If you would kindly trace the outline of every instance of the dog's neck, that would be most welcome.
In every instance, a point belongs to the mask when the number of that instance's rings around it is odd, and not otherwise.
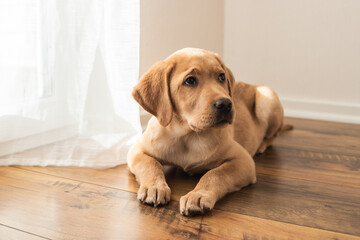
[[[162,125],[162,131],[164,131],[173,136],[177,138],[188,137],[192,135],[196,135],[197,137],[206,136],[207,136],[215,131],[219,133],[219,134],[221,133],[217,131],[221,131],[225,129],[226,128],[210,128],[197,131],[190,127],[188,122],[179,116],[175,114],[174,115],[171,121],[168,126],[164,127]]]
[[[190,134],[194,134],[195,133],[190,127],[187,122],[188,121],[183,120],[181,117],[176,114],[175,113],[171,121],[168,126],[164,127],[165,130],[170,132],[170,133],[178,136],[179,137],[186,136]]]

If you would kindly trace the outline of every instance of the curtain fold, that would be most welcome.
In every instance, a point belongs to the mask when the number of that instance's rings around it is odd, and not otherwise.
[[[2,10],[10,6],[15,11],[24,7],[33,18],[34,28],[26,29],[26,22],[19,21],[16,31],[32,31],[29,35],[34,44],[30,45],[23,44],[25,49],[35,46],[34,51],[17,51],[15,46],[13,52],[7,51],[8,56],[1,56],[1,60],[15,56],[30,59],[28,66],[18,65],[14,60],[12,75],[21,72],[22,79],[15,83],[6,82],[6,75],[10,74],[4,63],[0,62],[1,87],[11,89],[19,95],[16,101],[8,96],[0,106],[0,165],[17,165],[111,167],[125,162],[128,149],[141,134],[141,129],[139,107],[131,96],[132,87],[137,83],[139,66],[139,45],[140,5],[139,0],[56,0],[25,0],[21,1],[7,1],[0,3]],[[7,34],[8,29],[0,24],[0,35]],[[5,44],[12,45],[11,40]],[[37,82],[36,87],[32,82]]]

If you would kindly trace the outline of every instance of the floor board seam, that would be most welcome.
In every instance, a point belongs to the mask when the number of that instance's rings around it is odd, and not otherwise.
[[[131,191],[119,188],[111,187],[112,186],[107,186],[99,184],[89,182],[81,180],[74,179],[66,177],[50,174],[36,171],[27,169],[20,167],[12,167],[14,168],[30,172],[44,175],[49,176],[60,178],[77,182],[82,183],[88,184],[101,187],[107,188],[115,190],[117,190],[125,192],[132,193],[136,194],[136,192]]]
[[[38,235],[34,233],[33,233],[20,229],[10,226],[0,223],[1,226],[12,229],[18,231],[31,235],[45,239],[52,240],[52,239],[39,235]]]

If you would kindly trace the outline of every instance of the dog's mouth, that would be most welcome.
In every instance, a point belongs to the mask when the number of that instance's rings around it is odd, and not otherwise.
[[[216,123],[208,125],[209,126],[203,127],[199,127],[191,124],[190,127],[193,131],[198,132],[200,132],[207,129],[212,128],[218,128],[226,126],[227,124],[231,124],[231,122],[229,120],[225,119],[221,120],[216,122]]]
[[[233,120],[233,112],[229,112],[228,114],[224,115],[222,115],[218,116],[217,121],[212,125],[215,127],[220,127],[224,126],[228,124],[231,124]]]
[[[231,113],[224,115],[220,115],[215,118],[212,122],[210,122],[203,124],[189,124],[189,125],[191,129],[192,130],[196,132],[200,132],[207,129],[212,128],[219,128],[227,126],[228,124],[232,124],[233,120],[233,112],[229,112]]]
[[[223,126],[227,124],[230,124],[229,120],[225,119],[221,120],[215,123],[214,126],[217,127]]]

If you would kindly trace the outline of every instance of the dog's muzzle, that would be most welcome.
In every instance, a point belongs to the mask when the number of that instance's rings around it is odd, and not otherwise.
[[[233,118],[233,114],[232,103],[230,99],[224,98],[222,98],[217,100],[213,103],[213,107],[216,113],[216,121],[214,125],[218,126],[223,125],[228,123],[232,123]]]

